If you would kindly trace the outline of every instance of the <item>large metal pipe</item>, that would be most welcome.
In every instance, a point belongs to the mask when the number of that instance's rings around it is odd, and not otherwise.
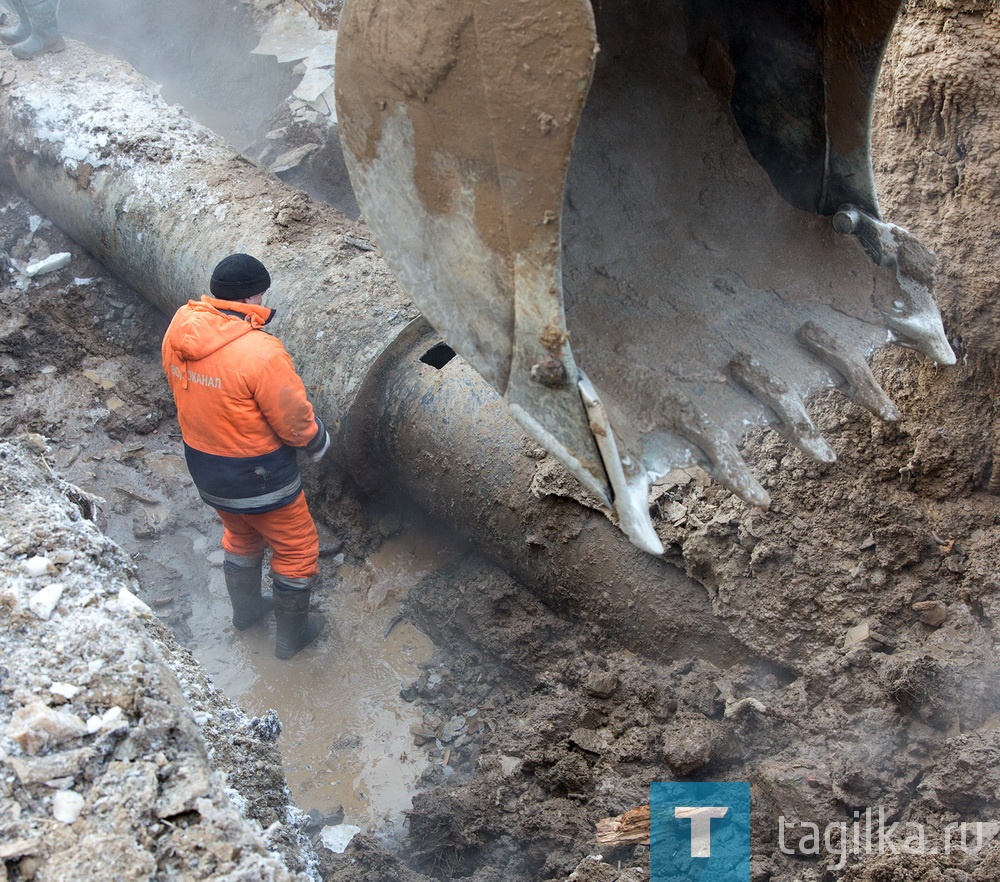
[[[510,418],[505,404],[482,379],[457,357],[439,368],[421,358],[441,341],[403,296],[377,253],[352,245],[365,231],[327,206],[317,204],[237,154],[227,143],[161,100],[157,87],[123,64],[73,43],[65,53],[14,67],[16,81],[0,89],[0,147],[4,171],[29,201],[115,273],[168,314],[203,291],[210,268],[225,254],[238,250],[258,254],[268,263],[274,283],[267,301],[279,311],[274,327],[293,355],[320,411],[332,427],[334,458],[366,485],[398,485],[425,510],[447,522],[556,607],[588,619],[636,649],[658,657],[697,655],[725,661],[745,654],[713,612],[704,588],[672,565],[639,551],[600,513],[571,501],[532,495],[535,447]]]

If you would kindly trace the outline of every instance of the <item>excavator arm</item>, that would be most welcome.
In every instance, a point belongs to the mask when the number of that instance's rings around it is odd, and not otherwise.
[[[774,3],[750,0],[526,0],[348,0],[341,19],[337,53],[337,110],[349,173],[365,218],[401,285],[450,345],[504,396],[520,425],[613,510],[631,541],[657,555],[663,549],[648,515],[649,485],[672,468],[696,464],[750,503],[766,507],[769,499],[737,448],[747,428],[766,424],[822,462],[836,457],[807,414],[805,399],[817,389],[836,387],[883,419],[897,414],[867,366],[867,356],[888,341],[910,346],[943,364],[955,363],[932,294],[934,258],[911,234],[881,218],[872,171],[870,140],[872,104],[881,58],[898,10],[896,0]]]

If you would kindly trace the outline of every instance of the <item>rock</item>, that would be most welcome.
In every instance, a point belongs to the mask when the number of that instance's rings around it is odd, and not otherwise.
[[[552,767],[545,769],[539,769],[535,771],[535,777],[544,788],[554,794],[566,794],[587,792],[593,789],[593,777],[588,761],[581,754],[574,751],[565,753]]]
[[[446,743],[453,740],[465,732],[467,727],[465,715],[455,715],[442,725],[439,735],[440,740]]]
[[[53,710],[41,702],[37,701],[15,711],[7,728],[7,736],[13,739],[28,755],[36,755],[43,746],[50,747],[81,736],[86,733],[86,725],[76,714]]]
[[[665,732],[662,745],[663,756],[673,772],[680,776],[689,774],[710,762],[721,734],[718,725],[708,718],[700,715],[690,714],[679,714]]]
[[[338,804],[329,811],[324,813],[317,809],[310,809],[306,814],[305,830],[311,836],[320,833],[324,827],[336,826],[344,822],[344,810],[342,806]]]
[[[616,673],[610,672],[592,671],[588,677],[584,687],[587,692],[591,695],[598,698],[609,698],[617,691],[619,684],[619,679]]]
[[[807,833],[807,828],[801,822],[819,823],[836,815],[835,801],[829,768],[806,757],[780,755],[762,762],[749,779],[762,816],[771,818],[773,823],[782,816],[790,823],[795,820],[797,825],[785,827],[784,842],[791,848],[797,850],[799,842]]]
[[[891,648],[894,644],[890,638],[874,629],[869,621],[864,621],[848,630],[845,636],[842,648],[846,652],[869,641]]]
[[[919,620],[923,623],[935,627],[939,626],[945,622],[948,616],[948,607],[942,600],[927,600],[917,602],[911,605],[912,610],[919,613]]]
[[[71,778],[79,773],[81,769],[95,754],[93,748],[87,747],[52,754],[48,756],[27,758],[21,757],[9,757],[6,762],[13,769],[22,785],[27,786],[51,782],[61,778]]]
[[[613,740],[612,734],[606,729],[599,729],[577,728],[569,735],[569,740],[586,752],[600,755],[607,750]]]
[[[154,810],[155,817],[168,819],[193,809],[196,802],[211,792],[211,785],[209,773],[206,767],[192,762],[179,766],[175,772],[163,782],[160,795]]]
[[[316,150],[320,149],[320,145],[316,144],[306,144],[295,148],[285,151],[276,158],[272,164],[270,170],[275,174],[290,170],[300,165],[303,160]]]
[[[322,558],[331,557],[341,552],[344,546],[344,540],[338,537],[330,537],[321,540],[320,544],[319,555]]]
[[[0,861],[6,861],[32,854],[39,850],[42,844],[41,838],[37,837],[32,837],[6,842],[0,843]]]
[[[846,651],[870,638],[870,627],[868,622],[863,622],[847,630],[842,648]]]
[[[414,736],[414,745],[419,747],[436,740],[436,730],[424,724],[418,723],[412,723],[409,732]]]
[[[402,524],[402,520],[399,514],[395,513],[389,513],[381,517],[378,522],[378,528],[381,535],[387,538],[398,532],[401,528]]]
[[[132,532],[134,537],[140,539],[148,539],[155,538],[159,530],[159,525],[155,520],[151,519],[148,513],[144,511],[140,511],[133,516],[132,523]]]

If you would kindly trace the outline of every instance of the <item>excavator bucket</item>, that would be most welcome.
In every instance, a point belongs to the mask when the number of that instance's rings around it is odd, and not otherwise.
[[[955,363],[932,292],[935,257],[908,232],[882,219],[875,190],[870,149],[871,112],[881,59],[900,5],[897,0],[603,0],[593,6],[586,0],[348,0],[341,19],[337,51],[337,109],[348,167],[361,209],[398,281],[449,344],[504,396],[521,426],[616,512],[620,526],[640,548],[663,552],[648,513],[649,484],[673,468],[697,464],[746,501],[766,507],[769,498],[738,452],[746,429],[768,424],[809,455],[830,462],[836,455],[811,422],[804,403],[813,391],[834,386],[885,420],[897,413],[867,366],[868,355],[888,341],[916,349],[943,365]]]

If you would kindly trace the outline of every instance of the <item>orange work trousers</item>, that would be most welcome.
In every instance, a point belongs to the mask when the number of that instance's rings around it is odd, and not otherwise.
[[[230,554],[253,558],[262,556],[268,546],[272,551],[270,566],[272,572],[288,579],[308,579],[318,573],[319,543],[317,531],[306,501],[304,492],[300,492],[294,501],[285,506],[268,512],[253,514],[239,514],[217,510],[224,526],[222,542],[223,549]]]

